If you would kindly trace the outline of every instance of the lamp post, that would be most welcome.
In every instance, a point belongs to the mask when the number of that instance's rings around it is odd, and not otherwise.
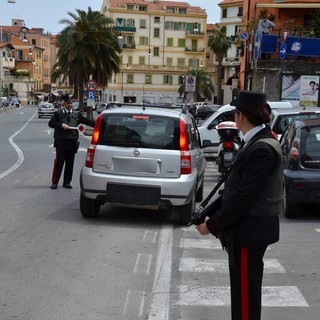
[[[21,26],[21,30],[24,34],[24,37],[22,41],[24,42],[28,42],[27,37],[26,39],[26,34],[28,31],[30,29],[25,26],[23,26],[22,28]]]

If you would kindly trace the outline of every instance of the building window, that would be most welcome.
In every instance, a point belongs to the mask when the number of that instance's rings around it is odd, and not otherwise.
[[[239,7],[238,10],[238,14],[236,14],[240,17],[244,16],[243,15],[243,7]]]
[[[140,28],[145,29],[146,27],[146,20],[140,20]]]
[[[140,56],[139,59],[139,65],[145,65],[146,61],[145,62],[145,57]]]
[[[133,57],[132,56],[128,56],[128,65],[132,65],[133,63]]]
[[[127,4],[127,10],[133,11],[134,9],[134,5]]]
[[[141,35],[139,42],[140,45],[148,45],[148,37],[142,36]]]
[[[179,85],[184,84],[184,82],[185,76],[179,76],[178,79],[178,83]]]
[[[185,67],[185,59],[183,58],[178,58],[177,63],[178,67]]]
[[[159,47],[154,47],[153,50],[153,55],[155,56],[159,56],[160,51]]]
[[[163,83],[166,84],[172,85],[173,81],[173,80],[172,76],[166,75],[164,75],[163,78]]]
[[[160,29],[158,28],[154,28],[154,37],[156,38],[160,38]]]
[[[223,9],[222,12],[222,18],[227,18],[227,9]]]
[[[178,47],[185,47],[186,40],[184,39],[180,39],[182,38],[178,39]]]
[[[187,12],[188,11],[184,8],[179,8],[179,14],[186,14]]]
[[[173,38],[167,38],[167,47],[173,47]]]
[[[145,84],[152,84],[152,75],[150,74],[146,75],[145,76]]]
[[[143,5],[139,5],[139,11],[147,11],[147,6]]]
[[[135,20],[133,19],[127,19],[127,25],[126,23],[127,27],[135,27]]]
[[[154,17],[154,23],[160,23],[160,17]]]
[[[173,7],[167,7],[166,10],[167,13],[174,13],[175,12],[175,8]]]
[[[134,75],[132,74],[127,74],[127,83],[133,84],[134,82]]]
[[[169,66],[173,66],[173,58],[169,57],[167,57],[166,60],[166,65]]]

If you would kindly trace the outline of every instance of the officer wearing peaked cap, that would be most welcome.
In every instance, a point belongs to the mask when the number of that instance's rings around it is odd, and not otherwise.
[[[67,96],[63,97],[64,104],[63,109],[55,111],[53,116],[49,121],[48,126],[54,129],[54,146],[56,149],[56,156],[53,169],[51,189],[57,189],[61,174],[64,166],[63,187],[68,189],[72,188],[71,184],[73,173],[75,155],[79,146],[79,133],[77,129],[72,129],[80,124],[84,124],[93,127],[95,126],[95,121],[85,117],[79,112],[72,109],[72,100]]]
[[[222,206],[205,222],[196,227],[202,235],[212,234],[220,239],[224,247],[228,253],[231,290],[231,306],[232,320],[261,320],[262,281],[263,275],[263,257],[268,245],[279,241],[279,216],[282,211],[283,183],[283,172],[281,151],[279,143],[272,133],[270,128],[267,124],[270,120],[270,111],[265,94],[253,91],[241,91],[237,100],[230,102],[235,108],[235,121],[239,130],[243,132],[244,146],[235,157],[225,183],[222,199]]]

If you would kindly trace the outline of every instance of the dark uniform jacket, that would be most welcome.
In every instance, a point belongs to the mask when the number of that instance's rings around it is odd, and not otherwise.
[[[281,152],[279,144],[271,133],[270,127],[266,127],[257,133],[239,153],[235,158],[229,174],[226,181],[222,199],[222,208],[213,215],[206,223],[209,230],[213,235],[217,236],[233,228],[235,239],[235,243],[240,246],[247,247],[266,246],[279,240],[279,220],[278,216],[282,211],[283,183],[283,173]],[[273,140],[271,144],[267,142]]]
[[[67,109],[60,109],[62,110],[55,111],[53,117],[49,121],[48,126],[55,129],[54,134],[54,140],[55,138],[54,145],[55,147],[62,143],[66,146],[70,145],[70,148],[73,148],[77,143],[79,137],[79,133],[77,129],[72,129],[66,130],[62,128],[63,123],[64,123],[71,127],[76,127],[80,124],[85,124],[89,126],[94,127],[95,125],[95,121],[87,118],[83,116],[80,112],[73,110],[69,116]]]

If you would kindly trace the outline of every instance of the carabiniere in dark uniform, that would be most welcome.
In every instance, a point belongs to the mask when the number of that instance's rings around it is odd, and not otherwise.
[[[63,187],[68,189],[72,188],[71,184],[73,172],[74,161],[79,145],[79,134],[78,129],[69,129],[69,127],[76,127],[80,124],[84,124],[89,126],[94,127],[95,121],[85,117],[79,112],[72,109],[72,101],[69,99],[64,99],[64,107],[60,110],[55,111],[53,116],[48,123],[49,127],[54,128],[54,146],[56,149],[56,159],[55,157],[52,178],[52,182],[51,189],[56,189],[65,164],[63,179]]]

